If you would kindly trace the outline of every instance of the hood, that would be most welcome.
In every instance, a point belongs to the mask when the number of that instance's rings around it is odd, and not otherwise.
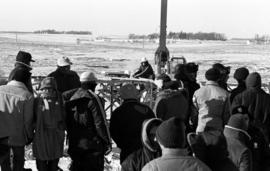
[[[92,99],[92,97],[88,91],[89,90],[87,90],[80,88],[73,94],[73,95],[70,99],[70,101],[75,101],[81,99]]]
[[[240,142],[245,142],[243,143],[247,144],[246,142],[251,140],[251,138],[249,134],[248,135],[247,131],[240,129],[227,125],[225,125],[224,132],[225,137],[233,138],[242,141]]]
[[[186,89],[175,90],[168,89],[164,90],[158,93],[157,97],[162,98],[169,98],[177,96],[183,96],[187,97],[188,95],[186,91],[184,90]]]
[[[143,123],[142,128],[142,142],[144,146],[148,149],[153,152],[157,151],[157,147],[154,143],[150,141],[149,137],[149,133],[152,127],[155,126],[159,126],[162,122],[162,120],[157,118],[154,118],[147,120]]]
[[[261,77],[259,73],[255,72],[254,72],[250,74],[249,74],[247,78],[246,79],[246,84],[247,88],[260,88],[261,86]]]

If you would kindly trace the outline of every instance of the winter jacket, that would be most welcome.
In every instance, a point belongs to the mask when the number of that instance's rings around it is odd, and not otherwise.
[[[198,159],[195,158],[187,155],[187,151],[185,150],[177,150],[179,151],[174,150],[172,151],[167,153],[158,158],[151,161],[143,167],[142,171],[183,171],[210,171],[211,169]]]
[[[33,138],[33,108],[34,98],[25,85],[21,82],[16,81],[12,80],[6,85],[0,86],[0,123],[1,121],[0,128],[0,137],[5,137],[9,136],[9,145],[14,146],[23,146],[31,142]]]
[[[60,67],[56,69],[57,70],[53,72],[48,75],[48,77],[54,77],[56,79],[58,91],[62,93],[69,90],[77,88],[79,88],[81,83],[80,82],[78,74],[74,71],[70,70],[65,70]]]
[[[152,144],[151,143],[147,134],[147,130],[150,124],[150,122],[152,122],[158,119],[154,118],[153,119],[149,119],[146,123],[145,121],[142,128],[142,139],[143,147],[132,153],[127,157],[121,165],[121,171],[141,171],[141,170],[145,164],[156,158],[161,156],[161,152],[160,149]]]
[[[232,103],[234,98],[239,94],[246,90],[246,87],[245,82],[241,81],[243,82],[239,82],[238,86],[234,89],[231,91],[230,98],[230,102]]]
[[[59,92],[55,97],[44,97],[44,93],[40,93],[35,99],[35,133],[33,143],[33,153],[35,157],[39,160],[53,160],[62,157],[63,153],[65,133],[65,113],[63,104],[62,97]]]
[[[155,113],[157,118],[161,118],[162,120],[166,120],[172,117],[178,117],[182,119],[184,120],[182,121],[187,121],[188,117],[188,111],[189,107],[188,103],[188,99],[183,93],[183,91],[179,90],[175,90],[167,89],[158,93],[155,103],[154,110]]]
[[[69,147],[68,152],[72,157],[81,155],[87,152],[91,153],[96,152],[104,154],[110,144],[110,140],[106,130],[105,120],[104,119],[100,108],[95,98],[89,91],[82,88],[77,88],[79,89],[74,89],[63,93],[64,99],[66,100],[65,104],[66,112],[66,117],[67,131],[69,142]]]
[[[219,87],[217,83],[212,81],[207,81],[206,86],[202,87],[195,92],[193,99],[194,106],[197,108],[199,114],[198,115],[198,125],[196,131],[197,132],[203,132],[207,126],[208,127],[209,127],[222,131],[224,126],[227,122],[230,116],[229,105],[228,92],[223,89]]]
[[[224,130],[224,134],[226,138],[228,153],[229,151],[229,157],[233,162],[238,169],[240,170],[238,171],[252,171],[252,155],[251,151],[248,147],[248,141],[252,140],[249,138],[251,138],[246,131],[240,130],[226,125]]]
[[[27,66],[20,63],[16,63],[15,66],[15,68],[11,71],[9,75],[8,80],[9,81],[13,80],[15,74],[17,70],[24,70],[30,74],[31,75],[33,74],[29,71],[33,68],[30,68]],[[25,85],[30,92],[33,93],[33,91],[32,80],[30,79],[26,82],[24,82]]]
[[[155,116],[152,110],[147,106],[141,103],[134,99],[126,99],[120,106],[113,111],[111,116],[110,123],[110,130],[112,138],[120,149],[121,149],[120,158],[120,160],[121,164],[128,155],[142,147],[141,138],[141,133],[142,123],[147,119],[154,118]]]
[[[152,67],[149,63],[145,66],[142,65],[138,68],[140,69],[136,72],[135,72],[133,76],[136,78],[144,78],[151,79],[155,79],[155,77],[154,72]]]
[[[238,169],[234,164],[229,158],[229,154],[227,150],[227,146],[225,137],[224,137],[223,133],[217,130],[208,130],[204,132],[200,132],[196,134],[195,133],[191,133],[187,135],[188,142],[192,150],[196,157],[206,164],[210,168],[215,171],[238,171]]]
[[[249,87],[249,88],[240,94],[235,97],[232,103],[232,109],[236,107],[241,105],[245,107],[247,107],[249,113],[250,123],[251,124],[261,130],[265,137],[267,142],[269,143],[270,131],[270,103],[270,95],[265,92],[261,88]]]

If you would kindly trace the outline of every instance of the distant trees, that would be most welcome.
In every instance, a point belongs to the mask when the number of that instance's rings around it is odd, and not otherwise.
[[[172,39],[178,39],[195,40],[193,39],[202,40],[219,40],[223,41],[227,40],[226,36],[224,34],[212,32],[210,33],[205,33],[201,32],[195,33],[189,33],[181,31],[179,32],[169,32],[169,35],[168,33],[167,38]],[[159,38],[159,34],[157,33],[151,33],[153,34],[143,35],[129,34],[129,39],[157,39]]]
[[[73,34],[88,35],[92,35],[92,32],[88,31],[57,31],[53,29],[49,29],[45,30],[40,30],[34,31],[34,33],[39,34]]]

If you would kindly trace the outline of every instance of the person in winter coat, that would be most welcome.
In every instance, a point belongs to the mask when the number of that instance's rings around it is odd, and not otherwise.
[[[112,138],[115,142],[117,146],[121,149],[120,156],[120,164],[124,161],[128,155],[135,151],[143,147],[141,140],[141,133],[142,123],[147,119],[154,118],[155,116],[152,110],[147,106],[139,102],[139,92],[133,84],[124,84],[120,89],[120,96],[123,100],[123,103],[117,108],[113,111],[111,116],[110,123],[110,131]]]
[[[227,91],[229,91],[227,82],[229,78],[230,70],[231,67],[230,66],[226,67],[223,64],[219,63],[215,63],[212,67],[215,69],[219,70],[220,74],[220,76],[219,80],[217,80],[218,85],[222,88]]]
[[[230,98],[230,99],[231,104],[235,96],[239,94],[245,90],[246,90],[246,86],[245,81],[247,77],[249,74],[249,70],[247,68],[243,67],[236,69],[235,74],[234,72],[234,77],[237,81],[238,82],[238,86],[234,89],[231,91]]]
[[[57,85],[58,91],[62,93],[66,91],[80,87],[80,82],[78,74],[74,71],[71,70],[71,67],[72,63],[68,57],[59,57],[57,61],[57,69],[53,72],[48,75],[48,77],[54,77],[57,83]]]
[[[177,171],[181,170],[196,171],[198,170],[203,171],[210,171],[209,167],[207,166],[200,160],[188,155],[188,151],[186,148],[186,140],[185,125],[180,118],[172,117],[161,124],[158,128],[156,132],[156,138],[161,148],[162,152],[162,156],[153,160],[148,163],[143,167],[142,171]]]
[[[251,136],[253,140],[255,139],[253,151],[254,164],[254,168],[257,169],[262,170],[269,166],[270,156],[269,142],[270,132],[270,116],[269,118],[270,108],[269,104],[270,102],[270,95],[265,92],[261,87],[261,77],[259,73],[255,72],[248,75],[246,79],[246,83],[247,89],[241,93],[236,96],[233,101],[231,106],[234,108],[241,105],[247,108],[250,121],[249,127],[248,131]]]
[[[68,152],[72,160],[70,171],[104,171],[104,155],[108,154],[111,150],[111,144],[110,135],[107,124],[106,117],[103,104],[99,96],[94,93],[97,83],[96,84],[97,79],[94,73],[90,72],[83,72],[80,76],[81,86],[80,88],[67,91],[63,93],[65,101],[67,132],[67,136],[69,141],[69,145]]]
[[[226,140],[222,132],[212,129],[208,129],[203,132],[195,133],[189,133],[187,137],[188,142],[192,150],[194,156],[199,159],[207,165],[211,170],[216,171],[238,171],[238,169],[234,164],[229,158],[229,153],[228,155]]]
[[[252,153],[250,149],[249,150],[249,146],[251,139],[250,135],[247,132],[249,119],[247,114],[235,114],[230,117],[230,118],[227,125],[225,125],[224,134],[226,139],[228,152],[229,152],[229,157],[240,171],[251,171],[253,170],[252,166],[253,164],[252,157]]]
[[[161,153],[160,148],[158,144],[155,140],[156,137],[155,134],[158,127],[162,122],[162,120],[156,118],[152,118],[152,119],[147,120],[143,123],[142,130],[142,139],[143,147],[136,151],[130,154],[124,161],[121,165],[121,171],[141,171],[141,170],[145,164],[156,158],[161,156]]]
[[[0,138],[8,138],[8,145],[13,153],[13,157],[10,164],[10,155],[7,156],[1,165],[1,171],[10,171],[12,165],[14,171],[22,171],[24,166],[24,153],[25,155],[24,147],[32,142],[33,136],[33,107],[34,99],[33,95],[26,86],[29,81],[31,77],[31,73],[23,68],[18,68],[13,71],[13,76],[11,81],[9,81],[7,85],[0,86],[0,115],[1,119],[0,128]]]
[[[144,56],[141,60],[141,64],[137,72],[136,71],[133,75],[134,78],[142,78],[153,79],[154,81],[155,77],[154,72],[152,67],[149,63],[147,59]]]
[[[17,70],[25,70],[25,72],[29,72],[27,74],[29,75],[30,73],[30,78],[25,84],[28,89],[31,93],[33,93],[33,89],[32,85],[31,78],[32,73],[30,71],[32,70],[31,63],[32,62],[36,62],[32,59],[32,55],[30,53],[23,51],[19,51],[16,57],[15,68],[11,71],[9,75],[8,80],[9,81],[13,80],[14,76],[15,76],[15,72],[17,72]]]
[[[58,167],[59,158],[61,158],[63,154],[64,143],[65,131],[65,113],[63,103],[62,96],[57,90],[56,80],[52,77],[45,77],[41,82],[38,94],[34,101],[35,127],[35,133],[32,147],[33,149],[33,153],[36,158],[36,163],[38,171],[57,171]]]
[[[155,112],[157,118],[159,118],[163,120],[166,120],[174,116],[178,117],[185,121],[185,123],[188,123],[188,106],[188,96],[185,90],[178,90],[179,86],[178,82],[174,81],[171,81],[170,77],[165,74],[162,74],[157,77],[157,80],[161,80],[162,82],[162,89],[157,95],[157,96],[154,107],[154,114]]]
[[[196,131],[197,132],[204,132],[205,129],[209,129],[206,127],[210,127],[213,129],[223,132],[224,125],[226,124],[230,116],[229,103],[229,98],[228,100],[229,95],[227,91],[226,91],[220,87],[219,86],[217,82],[220,77],[220,72],[216,69],[212,68],[208,70],[207,70],[205,74],[205,76],[208,81],[207,81],[205,86],[200,88],[194,93],[193,102],[199,114],[198,115],[198,125]]]

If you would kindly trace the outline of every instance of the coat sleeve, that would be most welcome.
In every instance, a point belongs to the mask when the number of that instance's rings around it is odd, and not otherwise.
[[[250,171],[254,170],[252,168],[253,163],[252,162],[252,155],[250,150],[248,149],[246,149],[243,153],[241,157],[240,162],[239,171]]]
[[[118,147],[122,147],[121,144],[121,139],[122,139],[119,128],[120,123],[119,122],[120,120],[118,116],[118,110],[116,109],[117,110],[113,111],[111,116],[110,123],[110,132],[113,140],[114,140]]]
[[[227,124],[228,121],[231,115],[230,112],[231,114],[230,109],[230,100],[228,96],[225,100],[224,104],[222,117],[223,123],[223,125]]]
[[[106,126],[104,122],[104,120],[101,112],[98,106],[99,106],[98,103],[93,100],[92,99],[89,103],[89,107],[93,116],[94,124],[96,128],[97,132],[97,133],[100,137],[101,138],[103,139],[107,146],[108,145],[110,144],[109,135],[107,135]]]
[[[29,99],[25,102],[24,107],[23,116],[24,114],[24,122],[23,120],[24,124],[24,129],[26,141],[26,144],[28,144],[32,141],[33,137],[34,129],[34,99],[33,95],[30,95]]]

